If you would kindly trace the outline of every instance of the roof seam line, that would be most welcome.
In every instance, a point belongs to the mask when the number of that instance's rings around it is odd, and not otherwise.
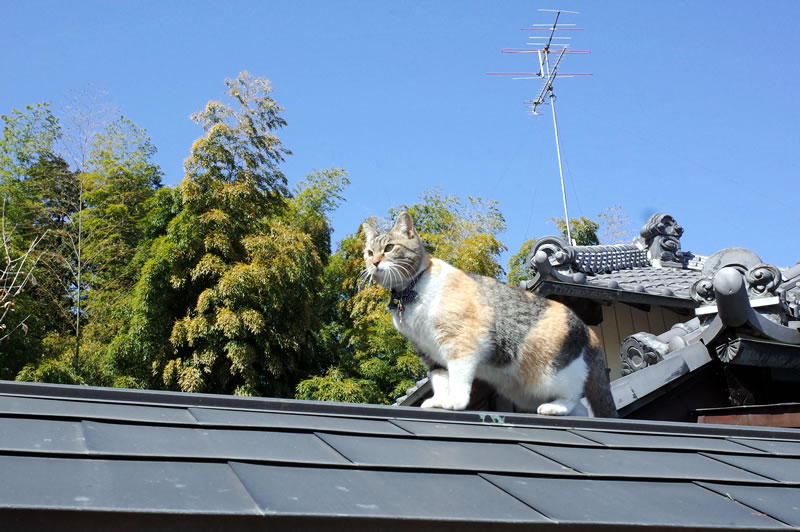
[[[325,445],[331,448],[335,453],[339,455],[349,463],[353,466],[357,467],[357,464],[327,441],[323,436],[325,434],[317,431],[313,431],[312,434],[320,441]]]
[[[721,497],[726,498],[737,504],[763,515],[777,522],[795,529],[795,526],[783,521],[771,514],[768,514],[759,509],[749,505],[735,498],[726,492],[724,495],[700,483],[700,481],[692,481],[693,484],[714,494]]]
[[[587,474],[577,469],[552,458],[536,451],[525,445],[525,442],[517,442],[516,445],[523,448],[532,453],[540,457],[545,459],[557,464],[562,467],[574,472],[583,477],[587,477]]]
[[[246,484],[243,480],[238,474],[236,470],[232,465],[238,461],[233,460],[229,460],[224,463],[235,477],[248,496],[251,501],[261,517],[263,517],[267,515],[255,499],[254,494],[251,493]]]
[[[712,460],[730,467],[732,467],[750,474],[755,475],[779,484],[783,483],[781,480],[769,477],[764,474],[754,472],[739,466],[721,460],[707,452],[700,451],[698,454]]]
[[[408,434],[416,437],[418,435],[417,434],[407,429],[395,422],[395,421],[399,421],[397,419],[393,418],[387,418],[386,421]]]
[[[542,511],[532,505],[495,483],[490,479],[486,477],[486,473],[478,472],[477,476],[483,480],[519,502],[529,508],[538,513],[556,525],[560,522],[554,519],[553,519]]]

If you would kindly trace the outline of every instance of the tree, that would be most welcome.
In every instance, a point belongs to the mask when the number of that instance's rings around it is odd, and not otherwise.
[[[585,217],[570,220],[570,227],[571,233],[577,245],[597,245],[601,243],[606,244],[622,243],[628,241],[630,222],[620,206],[611,206],[598,215],[599,223]],[[525,260],[535,244],[535,239],[529,239],[522,244],[517,252],[508,260],[508,270],[507,283],[517,286],[521,281],[533,279],[535,274]],[[566,240],[566,228],[562,218],[550,218],[558,227],[562,237]],[[603,236],[598,239],[598,230]]]
[[[528,255],[535,245],[536,239],[529,239],[524,242],[516,253],[510,257],[507,264],[508,270],[506,281],[509,285],[515,286],[519,286],[520,282],[533,279],[535,274],[526,261]]]
[[[412,217],[415,227],[425,243],[429,253],[463,270],[497,278],[502,276],[503,270],[498,261],[501,253],[505,251],[505,246],[496,236],[506,230],[505,221],[497,206],[498,202],[469,197],[465,201],[455,196],[445,196],[437,189],[424,191],[421,201],[411,206],[401,206],[390,210],[389,217],[385,224],[390,225],[401,211],[406,210]]]
[[[625,213],[622,207],[618,205],[614,205],[606,208],[604,211],[598,214],[600,239],[603,244],[613,244],[630,242],[633,237],[633,232],[630,228],[631,222]]]
[[[105,101],[106,93],[88,87],[80,91],[73,91],[70,104],[65,107],[67,128],[63,129],[60,138],[65,156],[71,158],[77,179],[77,198],[74,206],[75,212],[72,218],[72,230],[69,234],[71,247],[67,263],[72,265],[70,283],[74,308],[74,350],[73,369],[77,371],[80,361],[82,322],[85,311],[83,307],[86,292],[83,287],[87,284],[84,278],[86,263],[84,246],[86,237],[84,225],[84,211],[87,204],[85,197],[86,187],[87,157],[96,157],[96,153],[91,153],[92,147],[101,136],[100,130],[111,121],[111,117],[118,112],[116,107]]]
[[[40,245],[41,257],[34,274],[38,282],[27,305],[37,332],[38,346],[26,345],[28,364],[20,379],[50,378],[58,371],[69,374],[68,379],[59,377],[58,382],[108,383],[101,360],[105,347],[113,336],[115,323],[108,314],[118,312],[116,302],[133,285],[134,275],[130,263],[141,235],[141,223],[147,208],[146,203],[160,184],[160,169],[149,161],[155,151],[142,130],[123,118],[111,123],[101,132],[92,132],[93,143],[89,153],[80,148],[82,171],[73,171],[62,157],[55,153],[55,143],[60,137],[60,127],[46,105],[28,107],[27,113],[16,112],[7,122],[4,135],[9,190],[14,193],[15,214],[23,240],[29,240],[42,231],[47,235]],[[88,315],[86,310],[97,315],[95,323],[87,322],[95,336],[89,339],[93,350],[85,361],[79,356]],[[34,156],[24,150],[36,150]]]
[[[156,150],[144,131],[123,117],[119,117],[96,135],[85,164],[86,170],[84,174],[86,206],[82,213],[83,221],[84,242],[81,250],[85,284],[89,288],[86,292],[85,310],[92,321],[87,323],[89,336],[94,342],[106,343],[114,337],[119,325],[112,315],[135,283],[137,271],[133,260],[137,247],[144,235],[144,221],[152,205],[151,201],[161,185],[162,170],[152,160]]]
[[[33,279],[33,270],[42,255],[35,255],[35,249],[42,239],[44,235],[34,239],[26,250],[18,254],[14,253],[12,239],[13,229],[9,232],[6,225],[5,214],[6,201],[4,198],[2,215],[0,226],[5,266],[0,271],[0,344],[20,328],[25,335],[29,331],[26,322],[30,315],[16,321],[9,330],[7,318],[15,309],[17,299],[24,291],[29,282]]]
[[[32,243],[45,236],[36,246],[41,257],[32,272],[30,290],[20,294],[14,301],[14,307],[20,315],[30,316],[25,323],[29,329],[28,334],[11,336],[3,345],[1,378],[14,378],[24,364],[37,361],[42,355],[44,340],[48,332],[70,322],[64,312],[69,313],[69,300],[50,274],[53,255],[58,253],[59,246],[63,243],[61,230],[70,216],[61,212],[69,201],[63,199],[74,191],[74,177],[65,161],[56,155],[55,144],[61,134],[58,122],[47,104],[36,104],[2,116],[3,128],[0,144],[0,191],[7,200],[4,220],[16,228],[6,246],[15,253],[30,249]],[[42,193],[48,187],[57,192],[52,195]]]
[[[570,218],[570,231],[573,239],[577,245],[596,245],[600,244],[597,234],[599,227],[598,223],[586,217]],[[567,234],[563,218],[550,218],[557,226],[563,238],[566,240]]]
[[[28,170],[43,156],[54,154],[54,144],[61,134],[58,121],[52,113],[47,102],[38,104],[26,106],[24,111],[15,109],[8,115],[0,115],[4,125],[2,138],[0,140],[0,181],[7,197],[12,184],[17,184],[24,180],[28,174]]]
[[[60,114],[63,124],[59,138],[62,156],[71,163],[74,170],[81,172],[85,171],[98,135],[111,123],[121,115],[120,108],[109,100],[107,91],[88,85],[78,90],[72,90],[69,94],[69,101],[63,108]]]
[[[154,230],[134,293],[130,325],[112,343],[110,360],[115,373],[124,377],[116,383],[194,391],[282,396],[291,394],[309,359],[313,359],[313,331],[316,327],[317,289],[329,251],[330,228],[325,214],[338,203],[346,178],[341,171],[323,171],[308,176],[292,199],[279,166],[288,152],[274,133],[285,124],[279,107],[271,97],[269,81],[242,73],[234,80],[225,80],[232,105],[214,100],[192,117],[203,127],[204,135],[193,144],[177,202],[152,209],[147,225]]]
[[[388,293],[378,285],[362,286],[364,236],[360,230],[344,239],[325,270],[325,293],[334,294],[331,299],[335,301],[334,318],[321,328],[334,362],[326,369],[298,384],[296,397],[302,399],[327,400],[388,404],[401,395],[420,378],[425,375],[426,370],[411,345],[395,330],[386,307]],[[409,212],[429,252],[467,271],[498,277],[503,273],[497,261],[505,247],[496,236],[505,229],[505,223],[495,203],[473,198],[463,201],[454,196],[444,196],[437,190],[426,191],[419,203],[390,209],[388,218],[374,221],[374,225],[385,229],[391,226],[397,213],[403,210]]]

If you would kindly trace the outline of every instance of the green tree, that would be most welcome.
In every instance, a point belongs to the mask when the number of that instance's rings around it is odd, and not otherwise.
[[[0,218],[0,235],[4,259],[4,265],[0,271],[0,343],[6,340],[20,328],[26,336],[29,328],[26,322],[30,316],[30,314],[14,321],[9,329],[8,317],[16,311],[17,301],[24,292],[28,284],[32,279],[33,271],[42,254],[36,254],[36,246],[41,242],[42,237],[34,239],[27,249],[16,256],[11,245],[13,231],[7,229],[5,219],[5,199],[3,205],[2,218]]]
[[[72,171],[64,159],[53,153],[53,142],[59,136],[50,134],[50,143],[17,143],[21,146],[41,146],[36,157],[18,156],[10,160],[27,162],[27,167],[16,164],[16,172],[21,175],[14,184],[17,198],[17,216],[23,221],[21,229],[26,236],[45,231],[47,236],[42,243],[42,256],[34,275],[36,286],[31,292],[31,325],[38,335],[39,345],[28,351],[28,364],[18,377],[23,380],[51,379],[60,370],[62,375],[56,382],[109,383],[102,361],[103,352],[115,329],[111,314],[118,312],[118,299],[134,285],[131,260],[142,232],[141,225],[148,200],[160,184],[160,170],[149,160],[155,151],[142,131],[130,122],[121,118],[94,136],[92,152],[83,160],[84,172]],[[88,339],[93,348],[84,361],[79,357],[83,331],[87,324],[95,334]],[[44,124],[39,129],[49,131],[58,125],[50,115],[44,114],[37,119]],[[17,118],[11,125],[18,128],[24,124],[23,133],[36,130],[30,119]]]
[[[145,131],[121,116],[96,134],[86,162],[84,199],[86,206],[82,213],[83,245],[82,249],[83,281],[87,287],[84,307],[88,319],[84,330],[87,349],[93,352],[100,350],[111,341],[121,327],[120,311],[125,299],[135,284],[139,264],[133,260],[138,246],[144,235],[145,218],[152,207],[152,201],[161,184],[161,169],[152,160],[156,151]]]
[[[0,378],[13,378],[24,364],[38,361],[43,351],[43,342],[49,331],[55,329],[60,330],[69,322],[69,297],[61,285],[58,277],[67,267],[58,257],[64,246],[64,228],[69,222],[69,206],[75,187],[75,174],[69,170],[67,163],[55,154],[55,144],[60,136],[60,126],[47,104],[37,104],[2,116],[3,130],[0,140],[0,192],[6,200],[5,218],[6,226],[14,228],[6,243],[11,255],[18,255],[29,248],[36,239],[46,236],[36,247],[42,258],[31,272],[30,289],[15,299],[15,317],[8,325],[14,325],[13,320],[27,317],[28,334],[13,336],[4,342],[0,362]]]
[[[536,275],[526,261],[528,255],[535,244],[536,239],[529,239],[524,242],[516,253],[510,257],[507,264],[508,270],[506,281],[509,285],[515,286],[519,286],[520,282],[532,279]]]
[[[205,134],[193,144],[177,199],[159,194],[145,224],[147,238],[152,238],[142,258],[142,269],[132,297],[130,325],[112,342],[110,361],[119,378],[116,384],[211,392],[283,396],[292,394],[295,384],[315,359],[313,331],[317,328],[318,287],[330,252],[328,212],[337,205],[348,178],[338,169],[308,175],[291,196],[279,165],[288,152],[274,133],[285,124],[267,81],[244,73],[226,82],[232,105],[214,100],[193,117],[203,128]]]
[[[522,244],[516,253],[509,258],[508,265],[507,283],[517,287],[521,281],[534,279],[535,274],[526,261],[527,256],[535,245],[536,239],[529,239]],[[596,245],[600,243],[597,234],[600,225],[596,222],[585,217],[570,219],[570,230],[573,238],[577,245]],[[562,236],[566,241],[566,227],[562,218],[550,218],[557,226]]]
[[[597,233],[600,224],[586,217],[570,218],[570,230],[572,237],[577,245],[597,245],[600,243]],[[567,233],[563,218],[550,218],[557,225],[562,237],[566,240]]]
[[[335,363],[322,372],[303,381],[297,386],[296,398],[388,404],[401,395],[420,378],[425,375],[425,369],[411,345],[395,330],[386,307],[388,293],[378,285],[362,286],[364,236],[360,228],[356,233],[343,239],[325,271],[326,292],[333,294],[335,317],[322,330]],[[465,202],[454,196],[443,196],[437,189],[425,193],[420,202],[391,209],[387,219],[373,221],[377,227],[390,228],[397,213],[404,210],[409,212],[427,248],[433,255],[467,271],[498,277],[503,274],[497,259],[505,247],[496,236],[505,229],[505,223],[494,202],[468,198]]]
[[[465,271],[497,278],[502,276],[503,270],[498,261],[501,254],[507,248],[496,236],[506,230],[505,221],[497,206],[498,202],[469,197],[465,200],[451,195],[443,195],[439,189],[432,189],[424,192],[420,202],[408,206],[404,205],[390,210],[389,218],[384,224],[390,227],[399,212],[406,210],[411,216],[417,230],[425,243],[429,253]]]

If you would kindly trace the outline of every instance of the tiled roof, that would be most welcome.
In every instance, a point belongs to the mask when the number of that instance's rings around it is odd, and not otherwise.
[[[691,299],[691,288],[694,283],[701,278],[701,272],[695,270],[671,268],[658,268],[650,266],[645,266],[634,269],[613,271],[587,277],[586,284],[606,288],[617,288],[628,291],[659,295],[673,296],[687,299]]]
[[[800,431],[638,421],[547,417],[525,414],[495,414],[388,407],[0,382],[0,515],[5,530],[47,526],[62,529],[140,529],[148,527],[179,529],[319,528],[532,529],[638,529],[642,527],[758,529],[800,526]]]

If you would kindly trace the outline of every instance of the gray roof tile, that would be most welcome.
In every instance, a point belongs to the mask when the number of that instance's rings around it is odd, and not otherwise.
[[[0,469],[3,473],[4,481],[0,483],[0,508],[59,509],[82,510],[128,510],[156,512],[245,513],[255,514],[261,512],[237,477],[227,464],[165,461],[146,461],[75,459],[23,456],[0,456]]]
[[[530,428],[526,427],[447,423],[440,423],[424,421],[398,420],[393,423],[416,436],[453,439],[457,438],[461,439],[550,443],[555,444],[591,446],[596,444],[592,441],[567,431],[542,428]]]
[[[550,527],[556,522],[576,530],[598,526],[664,526],[676,528],[774,528],[797,523],[795,500],[800,500],[800,473],[796,465],[799,431],[623,420],[548,417],[511,413],[495,418],[482,412],[457,412],[409,408],[102,389],[0,382],[0,518],[18,528],[126,529],[223,527],[227,528],[381,528],[389,524],[443,530],[456,526],[462,530]]]
[[[768,440],[752,438],[731,438],[732,441],[745,446],[763,451],[772,454],[783,456],[800,456],[800,441],[778,440]]]
[[[639,450],[614,449],[573,448],[538,445],[523,443],[521,445],[570,468],[589,475],[620,476],[635,478],[648,478],[766,482],[771,482],[767,478],[692,452],[673,452],[661,451],[657,453]]]
[[[340,416],[340,417],[303,414],[261,412],[204,408],[189,408],[189,412],[196,418],[201,425],[220,425],[228,427],[267,428],[274,430],[279,429],[323,431],[335,431],[372,434],[399,435],[407,433],[390,422],[383,420],[362,419]]]
[[[409,518],[503,522],[549,522],[542,515],[476,475],[429,473],[424,475],[408,472],[335,469],[316,470],[305,468],[232,463],[232,467],[249,491],[253,494],[263,513],[354,516],[377,516],[396,519]]]
[[[671,483],[648,481],[616,480],[548,479],[545,490],[539,479],[526,477],[494,475],[481,475],[488,480],[559,523],[590,523],[616,525],[655,526],[694,526],[774,528],[787,528],[783,524],[766,515],[760,515],[724,497],[718,496],[692,483]]]
[[[705,455],[724,463],[732,465],[746,471],[768,478],[783,482],[788,482],[800,484],[800,461],[796,458],[789,458],[766,456],[754,456],[732,455],[709,454]]]
[[[355,464],[362,466],[403,468],[446,469],[465,471],[526,472],[548,474],[562,474],[575,471],[532,453],[516,444],[504,443],[485,443],[458,441],[448,441],[396,438],[372,438],[326,434],[318,434],[322,439]]]
[[[75,419],[89,419],[127,421],[154,423],[169,423],[196,424],[196,420],[187,409],[168,406],[160,406],[117,404],[107,401],[102,402],[7,396],[0,395],[0,413],[9,414],[39,415]]]
[[[349,463],[313,434],[271,431],[228,430],[175,427],[160,427],[84,422],[84,431],[88,448],[91,453],[124,456],[212,458],[246,460],[285,461],[299,463],[332,464]]]
[[[33,451],[45,453],[56,452],[79,453],[83,454],[87,453],[81,423],[76,421],[58,421],[50,420],[45,423],[36,419],[12,418],[0,418],[0,451]]]
[[[670,449],[679,450],[688,449],[727,452],[736,452],[741,453],[746,452],[759,453],[757,449],[750,448],[721,437],[716,438],[655,434],[628,433],[612,431],[602,431],[574,430],[573,432],[587,439],[615,448],[646,449]]]
[[[690,300],[692,284],[701,278],[701,271],[675,268],[660,268],[649,266],[626,270],[620,270],[607,273],[601,273],[587,276],[587,284],[606,288],[610,282],[617,283],[619,289],[630,291],[638,291],[642,290],[646,293],[658,295],[672,295]]]
[[[707,483],[697,483],[706,488],[749,507],[763,514],[769,515],[783,522],[796,527],[800,527],[800,499],[797,495],[796,489],[792,488],[773,486],[753,486]]]

